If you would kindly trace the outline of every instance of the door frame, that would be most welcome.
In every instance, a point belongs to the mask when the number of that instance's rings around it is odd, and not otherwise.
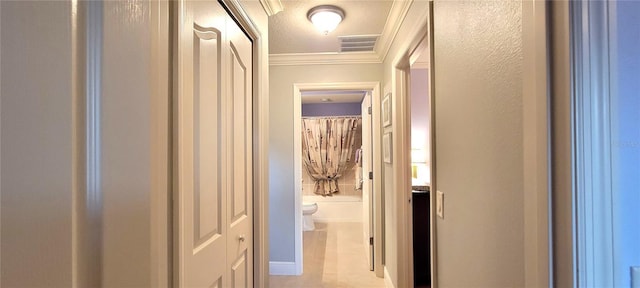
[[[551,179],[550,183],[553,193],[550,200],[551,204],[551,220],[548,227],[552,243],[549,249],[551,260],[549,287],[577,287],[577,279],[574,272],[576,267],[574,241],[574,207],[572,175],[573,171],[572,149],[571,145],[573,136],[572,127],[571,95],[572,91],[571,82],[571,62],[570,27],[569,2],[553,1],[549,5],[549,29],[550,52],[549,66],[550,119],[550,151]]]
[[[437,271],[436,266],[437,262],[436,227],[435,194],[436,188],[435,125],[435,97],[433,41],[433,2],[430,0],[426,26],[417,26],[411,31],[408,44],[405,48],[400,50],[399,57],[392,62],[391,85],[393,114],[392,129],[394,135],[392,140],[393,154],[394,161],[392,171],[392,177],[396,180],[393,184],[394,190],[400,192],[395,194],[398,227],[396,227],[397,243],[397,287],[414,287],[413,258],[413,244],[411,196],[412,187],[411,180],[411,162],[409,150],[411,152],[410,77],[411,65],[425,46],[429,47],[429,75],[431,83],[429,83],[430,120],[430,165],[431,181],[430,185],[431,227],[431,253],[432,287],[437,287]]]
[[[269,101],[268,70],[269,66],[268,47],[267,31],[261,31],[259,26],[254,22],[238,0],[219,0],[220,4],[226,9],[229,15],[247,35],[252,42],[253,92],[252,102],[253,110],[252,124],[253,138],[253,234],[254,255],[253,264],[254,287],[268,287],[269,276],[268,237],[268,171]]]
[[[262,35],[267,35],[267,32],[261,32],[259,26],[254,22],[238,0],[217,0],[232,18],[248,36],[251,42],[253,57],[252,61],[253,69],[253,121],[252,125],[253,137],[253,239],[253,283],[255,287],[268,287],[269,279],[269,215],[268,211],[269,203],[269,153],[268,149],[269,137],[269,82],[267,76],[263,71],[269,71],[268,39]]]
[[[294,202],[295,224],[294,231],[295,235],[294,246],[294,264],[297,276],[303,273],[303,254],[302,205],[302,182],[297,180],[302,179],[302,155],[301,120],[301,92],[307,90],[366,90],[371,91],[372,103],[372,137],[373,155],[372,168],[374,176],[372,191],[374,195],[374,210],[381,212],[374,215],[374,239],[374,259],[379,259],[374,264],[374,271],[378,277],[382,277],[383,269],[382,261],[384,252],[383,218],[382,173],[382,154],[381,143],[382,133],[380,113],[381,105],[380,82],[334,82],[330,83],[294,83],[293,87],[294,103],[293,112],[294,130]]]
[[[405,82],[406,94],[400,99],[404,102],[398,105],[404,106],[406,119],[405,132],[406,142],[410,148],[404,151],[410,151],[411,145],[411,100],[410,77],[412,69],[427,69],[428,77],[429,129],[427,137],[429,144],[430,190],[429,197],[430,205],[430,228],[430,249],[431,287],[437,286],[435,280],[437,276],[435,272],[436,270],[436,231],[435,226],[437,222],[437,215],[435,207],[436,200],[435,177],[436,170],[435,165],[436,161],[435,156],[435,95],[433,50],[431,46],[433,42],[432,21],[428,21],[426,29],[422,31],[427,35],[419,33],[423,37],[417,44],[409,46],[407,53],[408,57],[400,61],[401,65],[401,80]],[[411,203],[406,214],[407,220],[406,242],[408,249],[408,264],[407,268],[409,285],[414,287],[413,231],[413,206]],[[418,59],[423,53],[427,53],[429,60],[427,63],[417,63]],[[409,186],[407,198],[412,199],[412,188],[410,183]],[[411,164],[410,154],[407,162]],[[427,18],[432,20],[432,14]],[[428,13],[433,13],[431,8]]]
[[[256,24],[238,0],[217,0],[227,13],[240,27],[252,42],[252,64],[253,68],[252,83],[253,88],[252,95],[253,119],[252,123],[253,139],[253,186],[252,190],[253,200],[253,246],[254,250],[253,271],[254,287],[268,287],[269,276],[268,263],[268,232],[268,163],[269,99],[268,70],[269,64],[267,31],[260,31],[267,28]],[[175,239],[169,247],[171,258],[170,274],[172,283],[177,275],[177,254],[180,250],[175,247],[176,243]],[[177,204],[174,200],[171,204],[172,215],[168,225],[172,228],[169,237],[176,238],[178,232],[175,212]],[[175,33],[176,25],[174,17],[170,16],[170,34]],[[172,114],[171,132],[175,134],[175,118]],[[176,13],[175,1],[170,7],[170,15]],[[177,188],[172,186],[172,197],[176,199]],[[171,54],[172,64],[175,68],[175,56]],[[175,78],[175,69],[171,79]],[[170,41],[176,41],[172,37]],[[175,93],[171,99],[175,99]]]
[[[549,6],[559,4],[545,1],[524,1],[522,7],[523,63],[523,76],[522,87],[523,107],[522,111],[523,135],[524,227],[524,263],[525,267],[524,278],[526,287],[553,287],[551,267],[552,252],[551,233],[552,216],[551,179],[553,178],[551,164],[551,154],[554,149],[551,145],[552,138],[550,110],[555,104],[551,102],[551,82],[556,82],[550,78],[551,59],[564,59],[550,56],[550,23],[556,21],[550,21]]]

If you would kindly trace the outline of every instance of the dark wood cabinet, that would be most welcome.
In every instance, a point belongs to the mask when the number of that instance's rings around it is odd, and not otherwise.
[[[431,271],[430,218],[430,195],[429,191],[412,191],[412,198],[413,222],[413,249],[414,271],[414,283],[415,287],[431,287]]]

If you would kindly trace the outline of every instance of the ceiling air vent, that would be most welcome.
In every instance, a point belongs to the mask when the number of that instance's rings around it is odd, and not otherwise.
[[[341,44],[341,52],[365,52],[374,51],[374,48],[379,35],[361,35],[359,36],[337,36],[340,40]]]

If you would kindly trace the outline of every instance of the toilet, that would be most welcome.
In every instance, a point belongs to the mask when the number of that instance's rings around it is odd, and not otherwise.
[[[303,231],[311,231],[315,230],[315,227],[314,222],[312,216],[318,209],[317,203],[308,203],[304,202],[303,205]]]

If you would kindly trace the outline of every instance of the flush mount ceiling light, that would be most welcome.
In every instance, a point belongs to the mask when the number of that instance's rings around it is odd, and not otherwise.
[[[319,30],[325,35],[334,30],[343,19],[344,19],[345,15],[344,11],[340,8],[336,6],[330,5],[321,5],[313,8],[308,12],[307,17],[314,25]]]

